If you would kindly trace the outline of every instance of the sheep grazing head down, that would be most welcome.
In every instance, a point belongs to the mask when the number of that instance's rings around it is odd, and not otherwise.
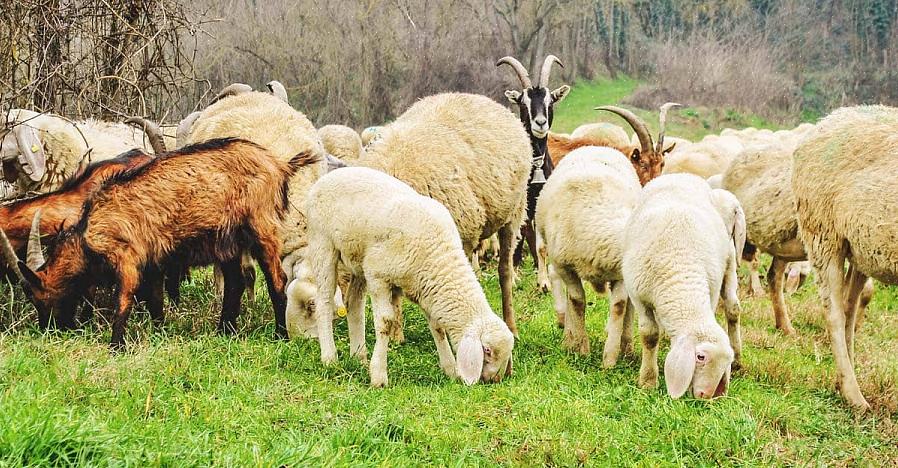
[[[457,371],[459,376],[465,384],[472,385],[479,380],[485,383],[498,382],[512,373],[512,353],[514,342],[514,337],[510,330],[504,322],[490,312],[491,316],[488,321],[468,328],[458,342],[456,351]]]
[[[645,122],[629,110],[614,106],[604,106],[596,107],[595,110],[602,110],[614,113],[623,118],[633,128],[640,142],[640,148],[635,148],[630,155],[630,159],[636,171],[642,186],[661,174],[664,167],[664,156],[675,149],[676,144],[665,148],[664,142],[667,114],[670,109],[682,105],[675,103],[666,103],[660,107],[660,129],[657,144],[655,144]]]
[[[534,138],[546,138],[553,121],[554,105],[563,100],[570,91],[570,86],[564,85],[554,90],[549,90],[549,78],[553,64],[563,66],[559,59],[553,55],[548,55],[545,60],[540,75],[537,86],[533,86],[526,68],[516,59],[510,56],[504,57],[497,62],[496,67],[505,64],[511,66],[516,73],[523,87],[522,91],[508,90],[504,94],[511,103],[518,105],[522,122],[524,126]]]
[[[693,335],[679,335],[671,338],[671,349],[666,358],[664,369],[665,378],[669,395],[673,398],[679,398],[691,387],[694,397],[701,399],[709,399],[725,395],[729,384],[732,364],[734,360],[734,352],[725,335],[721,339],[709,340],[699,340]]]

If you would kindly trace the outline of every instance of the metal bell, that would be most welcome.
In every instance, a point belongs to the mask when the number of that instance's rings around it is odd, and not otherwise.
[[[531,184],[542,184],[546,183],[546,178],[543,170],[541,167],[534,170],[533,176],[531,180]]]

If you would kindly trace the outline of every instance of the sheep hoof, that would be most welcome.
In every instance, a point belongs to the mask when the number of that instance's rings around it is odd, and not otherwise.
[[[564,346],[568,351],[579,354],[583,356],[589,355],[590,351],[590,347],[589,340],[585,338],[578,339],[566,339],[564,342]]]
[[[791,336],[796,334],[796,330],[792,326],[791,324],[787,324],[785,325],[781,325],[777,326],[778,330],[779,328],[783,334],[787,336]]]
[[[370,386],[373,388],[385,388],[387,385],[387,377],[385,376],[381,378],[376,377],[372,376]]]
[[[322,363],[326,366],[334,365],[337,361],[337,357],[335,353],[322,353],[321,358]]]
[[[550,287],[548,284],[549,283],[543,283],[538,285],[542,294],[548,294],[550,291],[551,293]]]
[[[640,375],[638,383],[641,388],[648,389],[654,389],[658,387],[658,379],[656,374],[654,375],[645,375],[647,376]]]

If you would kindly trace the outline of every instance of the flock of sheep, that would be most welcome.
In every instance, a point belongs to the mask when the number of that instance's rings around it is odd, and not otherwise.
[[[134,300],[145,302],[154,320],[164,321],[163,290],[177,303],[179,284],[192,267],[214,264],[222,301],[221,332],[234,332],[244,291],[253,289],[257,261],[269,285],[278,336],[317,337],[325,365],[337,360],[332,321],[347,316],[350,354],[369,365],[371,385],[386,386],[388,342],[403,341],[402,297],[421,305],[436,345],[442,371],[467,383],[499,380],[512,372],[512,350],[518,333],[512,302],[516,248],[523,237],[539,270],[539,286],[552,292],[565,348],[589,354],[583,281],[611,296],[602,363],[608,368],[632,348],[634,311],[643,350],[638,384],[649,389],[658,386],[657,350],[661,332],[672,340],[663,368],[667,391],[674,399],[689,391],[698,399],[724,395],[742,350],[736,270],[740,260],[756,261],[758,250],[774,257],[767,277],[777,326],[784,333],[794,333],[783,299],[786,282],[798,283],[812,268],[817,271],[841,391],[852,407],[867,408],[853,371],[853,336],[872,291],[872,279],[898,283],[898,192],[892,163],[898,156],[898,110],[877,105],[839,109],[815,125],[804,124],[791,131],[727,130],[695,142],[664,135],[667,116],[676,103],[662,105],[658,138],[629,110],[611,106],[597,108],[621,116],[635,134],[613,124],[587,124],[568,135],[551,132],[554,108],[571,89],[547,87],[555,56],[548,56],[534,85],[525,67],[509,56],[499,60],[518,76],[522,88],[504,93],[519,114],[485,96],[449,92],[420,99],[392,123],[361,132],[335,124],[316,129],[304,114],[290,106],[284,86],[272,81],[264,93],[240,84],[230,85],[207,107],[168,127],[137,118],[125,123],[82,121],[20,109],[8,111],[1,135],[5,202],[0,208],[0,238],[7,276],[19,282],[36,308],[41,327],[73,328],[91,317],[90,300],[98,287],[114,287],[113,347],[124,346],[125,325]],[[490,245],[496,250],[502,297],[502,318],[491,310],[475,272]],[[365,294],[371,298],[376,341],[370,359],[365,341]],[[727,330],[714,317],[722,298]],[[750,283],[755,292],[761,287],[756,275]]]

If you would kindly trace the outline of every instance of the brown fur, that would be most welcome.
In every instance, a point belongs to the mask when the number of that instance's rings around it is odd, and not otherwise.
[[[548,151],[554,167],[557,167],[563,158],[572,151],[580,147],[591,146],[607,147],[615,149],[628,156],[632,155],[634,148],[632,145],[622,146],[612,140],[603,138],[597,138],[593,136],[586,136],[574,138],[567,135],[554,133],[550,132],[547,139]]]
[[[90,194],[115,174],[138,167],[150,161],[154,158],[136,149],[109,160],[93,163],[64,184],[59,190],[30,198],[17,201],[0,206],[0,226],[6,233],[15,251],[24,251],[34,215],[38,209],[42,210],[40,229],[44,236],[52,237],[62,230],[73,226],[80,218],[83,204]]]
[[[141,280],[142,269],[151,265],[162,265],[170,256],[191,267],[221,261],[226,283],[220,330],[233,331],[244,286],[240,273],[240,252],[249,250],[264,269],[274,307],[278,335],[285,336],[285,277],[280,265],[281,240],[279,234],[286,205],[287,180],[298,167],[318,160],[303,154],[288,163],[280,162],[268,151],[249,141],[227,138],[208,141],[159,157],[150,163],[112,178],[85,203],[81,218],[75,227],[61,233],[62,239],[51,252],[48,262],[35,273],[19,263],[29,282],[33,301],[48,323],[50,310],[65,305],[84,283],[94,277],[97,269],[109,272],[118,287],[118,300],[113,328],[112,346],[124,346],[124,330],[133,297]]]

